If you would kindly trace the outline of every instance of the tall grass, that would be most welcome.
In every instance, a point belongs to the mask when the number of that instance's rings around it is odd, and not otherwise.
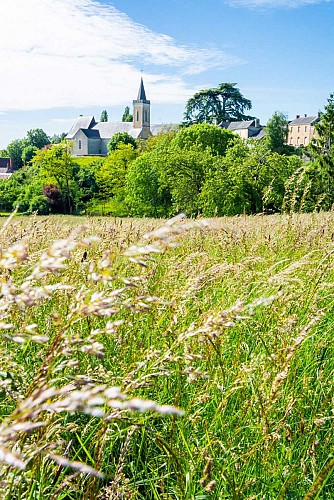
[[[172,221],[102,219],[76,219],[68,217],[12,219],[1,231],[0,366],[0,425],[1,498],[6,499],[267,499],[334,499],[333,476],[334,363],[333,358],[334,217],[333,213],[304,215],[229,218],[206,221],[189,221],[178,218]]]

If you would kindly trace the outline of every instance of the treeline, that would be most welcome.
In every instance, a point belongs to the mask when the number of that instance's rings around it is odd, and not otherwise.
[[[56,213],[98,213],[127,216],[167,217],[182,211],[191,216],[216,216],[299,210],[329,209],[333,204],[332,173],[321,152],[313,155],[313,161],[303,162],[299,155],[274,153],[268,140],[244,140],[228,131],[212,124],[198,124],[178,130],[166,132],[142,142],[128,143],[124,134],[117,143],[114,139],[107,158],[76,158],[71,155],[70,144],[63,142],[36,150],[29,164],[24,166],[7,179],[0,182],[0,210],[9,211],[18,206],[20,212],[31,213],[36,211],[41,214]]]

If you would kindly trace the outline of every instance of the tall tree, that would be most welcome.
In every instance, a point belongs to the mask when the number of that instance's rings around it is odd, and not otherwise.
[[[236,86],[236,83],[222,83],[216,88],[198,91],[192,98],[187,101],[184,117],[187,123],[200,122],[215,123],[219,123],[223,121],[237,121],[255,118],[244,114],[245,110],[249,110],[253,107],[251,101],[243,96],[240,91]]]
[[[108,154],[117,149],[119,144],[121,143],[126,144],[131,144],[135,149],[136,147],[136,140],[130,135],[126,132],[118,132],[112,137],[108,144]]]
[[[100,121],[101,122],[108,122],[108,114],[106,110],[103,110],[101,114]]]
[[[282,155],[285,151],[288,134],[288,122],[287,117],[283,112],[276,111],[267,123],[265,131],[266,131],[266,141],[269,148],[272,152],[276,152]]]
[[[27,145],[36,147],[36,148],[40,149],[49,144],[50,144],[50,139],[44,130],[39,128],[35,128],[37,129],[32,129],[27,132]]]
[[[130,114],[130,110],[129,106],[126,106],[122,117],[122,122],[132,122],[133,120],[133,116],[134,115]]]

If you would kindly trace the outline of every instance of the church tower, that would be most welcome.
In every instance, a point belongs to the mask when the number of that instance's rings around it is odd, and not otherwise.
[[[133,101],[133,127],[142,129],[140,136],[141,138],[146,139],[150,134],[150,101],[146,99],[145,89],[144,88],[143,80],[141,77],[141,81],[138,93],[137,99]]]

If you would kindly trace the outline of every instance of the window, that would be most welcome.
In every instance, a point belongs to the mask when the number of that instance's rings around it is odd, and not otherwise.
[[[136,121],[139,121],[139,111],[136,111]]]
[[[297,137],[297,145],[300,145],[300,137]]]
[[[304,137],[304,145],[308,144],[307,143],[307,137]]]
[[[80,139],[78,142],[78,149],[81,150],[82,148],[82,142]]]
[[[290,127],[290,131],[292,134],[293,130],[293,127]]]
[[[298,126],[298,134],[300,131],[300,126]]]
[[[307,132],[307,126],[305,126],[305,132]]]
[[[148,113],[145,109],[145,122],[148,122]]]

